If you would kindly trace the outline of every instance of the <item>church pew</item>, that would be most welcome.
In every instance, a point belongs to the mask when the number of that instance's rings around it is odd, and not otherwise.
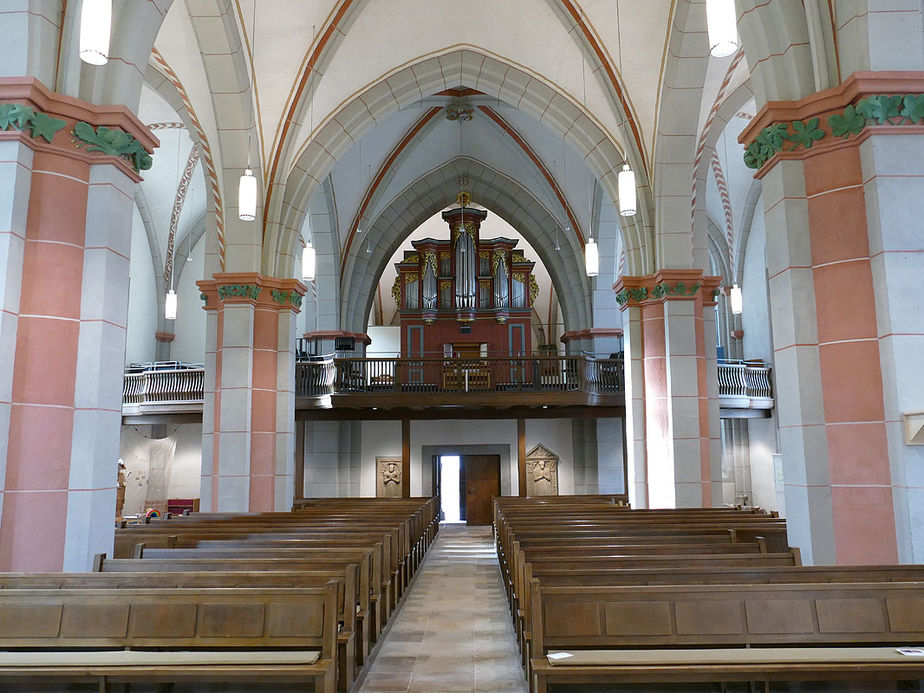
[[[171,561],[212,559],[218,561],[240,560],[251,561],[256,565],[256,561],[270,559],[309,562],[319,565],[329,562],[341,562],[345,564],[358,561],[369,567],[369,608],[370,636],[373,643],[377,640],[389,616],[390,586],[382,566],[380,545],[366,549],[334,548],[299,549],[246,548],[230,549],[148,549],[140,544],[137,558],[144,561],[151,560]],[[363,557],[367,553],[371,554],[367,564]]]
[[[338,522],[329,522],[307,525],[291,523],[284,526],[248,523],[234,525],[230,523],[202,524],[191,527],[168,522],[147,531],[129,531],[116,533],[114,556],[120,559],[134,556],[134,548],[142,539],[147,548],[189,548],[197,545],[200,540],[249,538],[299,538],[323,543],[339,539],[342,545],[356,546],[366,540],[383,542],[384,564],[390,567],[396,599],[403,592],[414,566],[409,560],[410,548],[391,522],[380,523],[364,522],[348,527]],[[380,531],[382,536],[375,536]]]
[[[355,659],[358,665],[363,666],[370,650],[378,638],[370,596],[370,569],[371,555],[367,552],[359,557],[359,562],[345,563],[343,559],[322,558],[315,557],[307,559],[273,558],[177,558],[111,559],[99,554],[94,562],[94,571],[105,574],[113,574],[117,579],[120,574],[127,580],[135,580],[135,574],[140,573],[146,575],[167,573],[216,574],[224,577],[225,573],[264,575],[275,581],[291,573],[326,574],[340,570],[349,575],[355,567],[356,579],[355,629],[357,634]]]
[[[188,572],[130,572],[48,573],[30,574],[0,573],[0,589],[170,589],[282,587],[286,588],[323,587],[333,581],[337,584],[338,622],[338,691],[347,692],[362,662],[356,655],[364,649],[359,640],[361,634],[357,632],[358,566],[353,564],[344,570],[267,572],[263,571],[219,571],[194,572],[203,568],[199,566]],[[105,556],[98,556],[95,562],[101,565],[105,560]]]
[[[924,657],[901,656],[895,648],[924,644],[924,583],[681,585],[598,587],[545,587],[537,579],[530,584],[534,653],[530,661],[532,693],[546,693],[550,684],[612,684],[670,682],[677,683],[751,681],[919,680],[924,677]],[[560,652],[570,656],[550,659],[547,655]]]
[[[11,684],[61,682],[97,685],[101,693],[109,693],[112,683],[146,683],[215,682],[270,685],[285,682],[311,682],[317,693],[335,693],[336,682],[337,586],[334,580],[323,587],[306,588],[88,589],[32,589],[0,590],[0,639],[5,651],[0,653],[0,681]]]

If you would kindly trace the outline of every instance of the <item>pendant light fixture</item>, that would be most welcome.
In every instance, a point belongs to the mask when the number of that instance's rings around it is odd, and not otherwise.
[[[594,277],[599,275],[599,254],[598,247],[593,238],[592,237],[587,240],[584,247],[585,253],[585,263],[586,275],[589,277]]]
[[[741,288],[735,283],[731,288],[729,293],[730,305],[733,314],[738,315],[742,314],[743,308],[743,298]]]
[[[103,65],[107,63],[110,43],[112,5],[110,0],[83,0],[80,21],[79,52],[80,59],[87,63],[95,65]]]
[[[620,215],[625,217],[634,216],[637,211],[636,177],[627,160],[617,176],[617,186]],[[620,73],[622,73],[621,28],[619,9],[619,0],[616,0],[617,30],[619,65]]]
[[[244,174],[240,177],[238,196],[239,219],[243,221],[254,221],[256,217],[257,197],[257,182],[251,166],[251,151],[252,143],[250,134],[248,134],[248,141],[247,164]],[[251,29],[252,36],[251,45],[251,65],[250,86],[252,91],[254,87],[255,77],[254,61],[255,57],[255,26],[256,0],[254,0],[253,19]],[[251,93],[251,109],[253,114],[253,97]],[[256,119],[252,118],[255,127]]]
[[[165,302],[165,320],[175,320],[177,316],[178,297],[173,288],[172,288],[167,292]]]
[[[636,178],[634,172],[626,162],[617,177],[618,185],[618,193],[620,212],[620,216],[634,216],[636,213]]]
[[[739,47],[736,22],[737,22],[734,0],[707,0],[706,6],[708,35],[711,55],[715,57],[723,57],[731,55],[737,51]]]
[[[316,274],[316,251],[309,238],[303,250],[302,259],[302,277],[303,281],[308,282],[314,281]]]

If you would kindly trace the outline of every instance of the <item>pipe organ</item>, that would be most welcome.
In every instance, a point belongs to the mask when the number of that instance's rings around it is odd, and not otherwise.
[[[450,228],[447,239],[427,238],[413,242],[414,251],[406,251],[403,259],[395,265],[398,273],[392,292],[400,310],[402,351],[405,356],[448,356],[460,351],[455,345],[466,345],[466,351],[477,345],[481,354],[520,356],[531,353],[531,320],[532,306],[538,294],[538,286],[533,275],[534,262],[527,260],[513,239],[503,238],[481,239],[480,225],[487,216],[487,211],[469,206],[470,199],[467,193],[460,193],[458,206],[443,212],[443,218]]]

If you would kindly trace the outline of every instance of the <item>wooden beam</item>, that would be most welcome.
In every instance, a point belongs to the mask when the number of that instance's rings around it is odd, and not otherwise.
[[[518,455],[518,495],[521,497],[526,497],[526,471],[526,420],[520,417],[517,421]]]
[[[411,444],[410,419],[402,419],[402,497],[406,498],[410,498],[410,462]]]

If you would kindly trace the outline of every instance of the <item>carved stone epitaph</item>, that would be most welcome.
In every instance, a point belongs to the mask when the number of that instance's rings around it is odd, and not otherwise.
[[[539,443],[526,455],[527,475],[527,496],[559,495],[558,468],[559,457]]]
[[[403,489],[402,466],[402,459],[399,457],[376,457],[377,472],[376,481],[376,497],[397,498],[401,498]]]

